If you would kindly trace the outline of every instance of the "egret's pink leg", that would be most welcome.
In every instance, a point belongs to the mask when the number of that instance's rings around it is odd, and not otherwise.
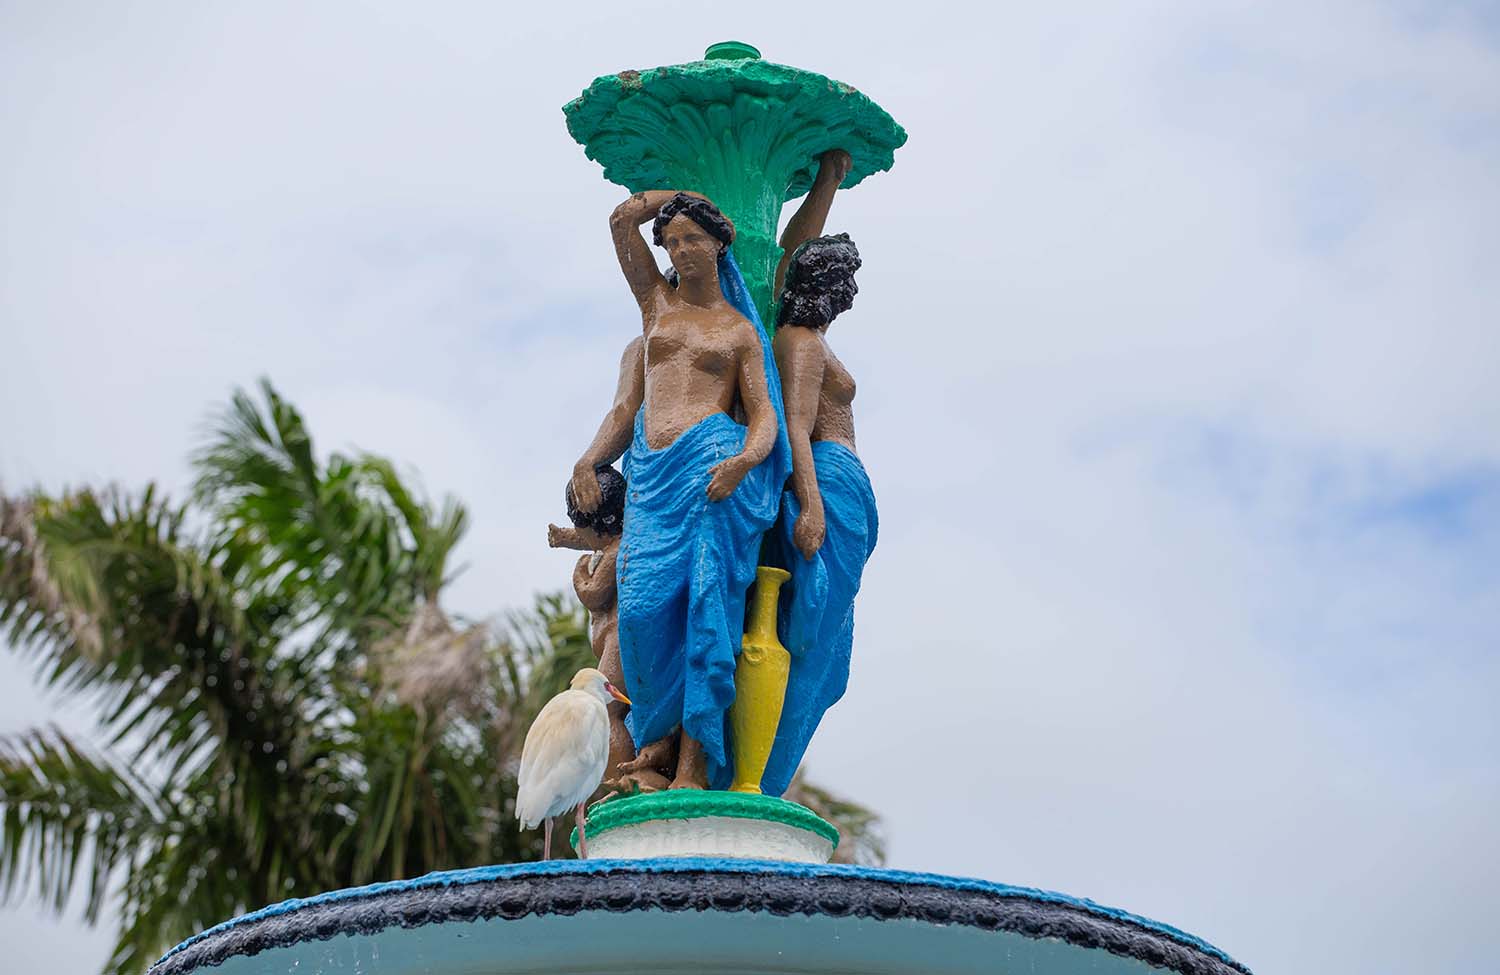
[[[547,817],[544,821],[544,847],[542,860],[546,860],[550,859],[550,854],[552,838],[553,822],[552,817]]]
[[[586,839],[585,826],[586,821],[585,802],[578,805],[576,812],[576,824],[579,836],[578,855],[580,859],[588,859]]]

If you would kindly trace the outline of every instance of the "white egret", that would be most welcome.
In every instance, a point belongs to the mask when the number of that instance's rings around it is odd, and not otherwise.
[[[612,698],[628,705],[631,701],[597,669],[585,667],[574,676],[569,689],[555,696],[545,705],[527,733],[522,751],[515,813],[524,831],[544,822],[544,859],[550,858],[553,817],[576,807],[580,858],[587,858],[585,827],[585,803],[598,786],[606,770],[610,732],[607,705]]]

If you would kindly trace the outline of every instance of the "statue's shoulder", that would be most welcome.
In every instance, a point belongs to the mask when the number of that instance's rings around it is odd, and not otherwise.
[[[758,349],[760,342],[759,330],[755,324],[738,310],[731,309],[725,319],[736,348],[743,349],[753,346]]]
[[[813,353],[822,354],[826,349],[817,330],[795,325],[785,325],[777,329],[773,341],[773,348],[778,356],[800,353]]]

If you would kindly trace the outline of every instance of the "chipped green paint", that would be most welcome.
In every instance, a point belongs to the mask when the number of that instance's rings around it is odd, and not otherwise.
[[[876,103],[851,86],[808,71],[761,60],[755,47],[731,40],[712,46],[702,61],[602,76],[564,108],[568,132],[604,170],[605,178],[634,192],[653,189],[690,189],[711,198],[736,225],[735,254],[768,331],[774,328],[771,283],[781,252],[775,237],[783,204],[808,192],[821,153],[840,147],[851,154],[853,166],[842,188],[853,187],[867,177],[892,167],[894,150],[906,142],[906,132]]]

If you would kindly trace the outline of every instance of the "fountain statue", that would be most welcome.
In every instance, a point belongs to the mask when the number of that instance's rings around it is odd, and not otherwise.
[[[806,818],[780,801],[823,714],[843,694],[851,658],[854,596],[877,535],[873,490],[854,449],[853,380],[828,347],[825,331],[834,316],[852,305],[859,254],[849,236],[820,237],[836,192],[888,167],[906,134],[879,106],[854,88],[806,71],[763,61],[749,44],[714,44],[701,62],[604,76],[564,109],[570,131],[612,180],[635,192],[611,214],[611,234],[623,274],[641,313],[642,332],[626,344],[614,401],[573,471],[569,495],[586,515],[596,506],[596,473],[622,457],[627,499],[616,567],[619,675],[631,699],[626,720],[637,753],[606,772],[616,803],[598,808],[603,825],[628,813],[631,826],[608,833],[591,821],[597,852],[618,855],[646,836],[654,854],[721,854],[742,848],[747,832],[789,843],[790,820]],[[826,829],[802,830],[803,851],[831,851]],[[807,195],[779,240],[774,236],[785,201]],[[640,230],[645,224],[671,266],[665,275]],[[751,586],[756,590],[750,630],[743,629]],[[713,788],[741,796],[690,794]]]

